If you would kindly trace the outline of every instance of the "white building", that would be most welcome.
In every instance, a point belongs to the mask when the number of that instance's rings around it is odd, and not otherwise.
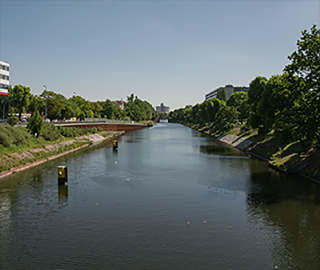
[[[164,103],[161,103],[160,106],[156,106],[156,111],[158,112],[169,113],[170,112],[170,108],[168,106],[164,106]]]
[[[227,85],[224,87],[220,87],[212,91],[205,95],[205,100],[212,99],[210,98],[215,98],[217,97],[217,93],[219,89],[224,88],[226,92],[226,95],[227,99],[235,92],[241,92],[239,91],[248,92],[249,88],[250,87],[242,86],[235,86],[235,87],[232,85]]]
[[[8,97],[9,77],[9,63],[5,62],[0,60],[0,109],[1,107],[0,114],[0,119],[4,119],[5,117],[3,116],[7,115],[8,109],[7,100],[8,102]]]
[[[3,95],[8,95],[9,79],[9,63],[5,62],[0,60],[0,94]]]

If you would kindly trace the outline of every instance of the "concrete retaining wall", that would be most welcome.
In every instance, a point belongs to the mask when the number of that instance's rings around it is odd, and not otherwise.
[[[242,138],[232,135],[223,135],[217,139],[219,140],[230,145],[239,149],[243,151],[246,151],[248,147],[252,144],[253,144],[253,142],[244,138]]]

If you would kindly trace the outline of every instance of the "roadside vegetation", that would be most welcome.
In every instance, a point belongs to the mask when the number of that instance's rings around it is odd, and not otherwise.
[[[8,115],[8,123],[13,124],[22,120],[22,113],[26,111],[32,113],[38,112],[43,119],[46,115],[48,120],[48,121],[57,120],[75,119],[94,118],[101,118],[114,119],[139,122],[142,121],[148,121],[156,119],[158,117],[157,113],[149,102],[140,99],[132,93],[131,95],[127,97],[127,101],[119,101],[115,104],[110,100],[91,102],[79,96],[74,95],[69,98],[51,91],[45,90],[39,95],[33,95],[30,88],[22,85],[16,85],[13,87],[9,85],[8,94],[8,102],[0,104],[0,116],[4,112],[4,118]],[[18,117],[13,116],[18,114]]]
[[[82,137],[84,136],[98,133],[105,137],[114,135],[110,132],[106,132],[99,128],[91,128],[93,129],[86,128],[82,129],[62,127],[57,127],[51,124],[45,124],[42,129],[40,134],[38,136],[34,136],[27,128],[21,127],[16,127],[0,125],[0,172],[6,170],[31,162],[64,152],[81,146],[87,144],[91,144],[90,140]]]
[[[251,81],[248,93],[242,92],[235,92],[227,99],[223,88],[219,89],[217,97],[191,107],[181,108],[170,113],[171,121],[181,123],[209,135],[217,138],[224,134],[230,134],[249,139],[256,143],[248,150],[253,153],[269,159],[271,165],[285,172],[294,172],[309,164],[303,171],[306,175],[320,180],[320,152],[319,148],[320,142],[320,57],[320,30],[313,26],[310,31],[304,30],[300,39],[297,43],[298,49],[287,58],[291,61],[285,68],[282,75],[274,75],[268,79],[260,75]]]

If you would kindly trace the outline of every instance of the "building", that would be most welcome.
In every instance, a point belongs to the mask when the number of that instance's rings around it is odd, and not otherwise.
[[[168,113],[170,112],[170,108],[168,106],[164,106],[164,103],[161,103],[160,106],[156,106],[156,110],[157,112]]]
[[[118,100],[120,101],[115,101],[111,102],[114,103],[112,104],[118,106],[119,108],[123,110],[125,108],[124,106],[125,102],[122,100]]]
[[[235,87],[232,85],[227,85],[224,87],[220,87],[212,91],[205,95],[205,100],[206,100],[218,97],[217,96],[217,93],[219,89],[223,89],[224,88],[226,92],[227,99],[235,92],[240,92],[240,91],[244,92],[248,92],[249,88],[250,87],[242,86],[235,86]]]
[[[1,119],[7,118],[6,117],[8,113],[8,98],[9,78],[9,63],[5,62],[0,60],[0,109],[1,107],[0,113]]]

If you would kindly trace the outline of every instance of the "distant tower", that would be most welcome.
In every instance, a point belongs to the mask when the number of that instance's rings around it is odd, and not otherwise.
[[[170,108],[168,106],[164,106],[164,103],[161,103],[160,106],[156,106],[156,111],[158,112],[169,113],[170,112]]]

